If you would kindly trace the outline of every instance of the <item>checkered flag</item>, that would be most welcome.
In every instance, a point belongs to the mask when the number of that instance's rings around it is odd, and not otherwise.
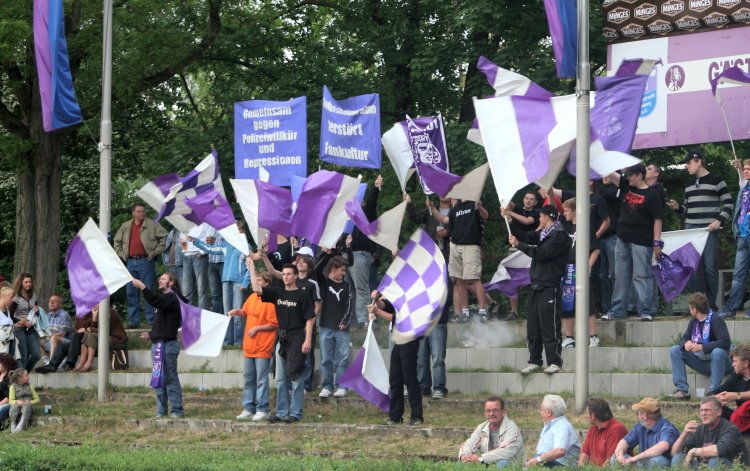
[[[395,326],[392,332],[393,342],[397,344],[407,343],[419,337],[428,335],[439,319],[447,298],[447,269],[446,262],[438,247],[423,229],[418,228],[407,243],[392,262],[378,288],[379,292],[392,303],[397,312]]]

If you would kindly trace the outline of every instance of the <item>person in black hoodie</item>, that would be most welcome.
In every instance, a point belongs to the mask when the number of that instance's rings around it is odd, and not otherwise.
[[[348,367],[350,339],[349,327],[352,315],[353,305],[349,284],[344,279],[348,263],[342,256],[334,256],[324,253],[317,262],[315,269],[315,275],[319,285],[322,299],[322,307],[320,317],[320,349],[321,361],[320,365],[323,376],[322,387],[319,397],[326,398],[330,397],[333,391],[333,397],[346,397],[347,389],[339,385],[338,381]],[[336,381],[334,383],[334,372]],[[334,384],[336,388],[334,393]]]
[[[528,374],[542,367],[542,348],[545,352],[548,367],[543,371],[549,375],[561,371],[562,363],[561,351],[562,347],[561,328],[561,279],[565,271],[571,240],[559,222],[557,209],[552,205],[546,205],[540,211],[540,226],[536,231],[519,234],[520,238],[509,234],[509,244],[532,258],[530,270],[531,286],[528,302],[527,329],[527,337],[530,356],[528,366],[522,369],[521,373]]]
[[[154,293],[138,279],[133,279],[133,285],[143,292],[144,298],[149,304],[155,308],[155,314],[151,332],[142,332],[140,338],[144,340],[151,340],[152,344],[151,352],[152,360],[159,354],[162,359],[161,371],[162,379],[154,388],[157,400],[157,417],[165,417],[168,411],[168,401],[172,406],[170,417],[175,418],[180,418],[184,416],[182,397],[182,391],[177,369],[178,358],[180,347],[177,337],[181,322],[181,309],[179,300],[188,301],[180,294],[179,285],[176,278],[172,273],[166,272],[158,278],[158,287],[163,293]],[[156,380],[157,371],[152,377],[152,383]]]

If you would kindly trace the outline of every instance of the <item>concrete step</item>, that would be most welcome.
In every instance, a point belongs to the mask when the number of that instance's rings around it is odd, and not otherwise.
[[[623,321],[601,321],[597,323],[598,333],[603,345],[648,346],[671,346],[684,332],[689,321],[689,317],[658,317],[652,322],[642,322],[639,317]],[[481,348],[519,346],[525,345],[526,335],[526,324],[524,320],[507,322],[494,320],[487,323],[481,323],[477,320],[467,323],[448,323],[448,346],[455,348]],[[750,319],[743,318],[728,321],[727,326],[735,344],[750,341]],[[388,345],[388,329],[384,323],[377,323],[374,330],[378,342],[381,347]],[[363,344],[366,330],[352,328],[351,333],[352,344],[357,348]],[[128,330],[129,338],[134,341],[143,329]]]
[[[670,347],[600,347],[589,350],[589,372],[665,372],[671,369],[669,354]],[[448,371],[459,372],[463,370],[494,372],[516,371],[526,366],[529,356],[527,348],[513,347],[497,348],[448,348],[446,355],[446,367]],[[217,357],[205,357],[180,354],[178,361],[178,372],[239,373],[243,371],[243,353],[239,350],[225,350]],[[150,351],[132,349],[129,353],[130,367],[134,369],[151,369]],[[565,348],[562,353],[565,369],[571,372],[575,371],[575,349]],[[380,349],[387,367],[391,356],[388,349]],[[316,350],[316,369],[319,369],[320,352]],[[350,360],[355,359],[358,349],[351,349]]]
[[[574,373],[562,372],[554,375],[539,373],[524,375],[517,373],[447,373],[447,387],[450,392],[470,394],[521,394],[574,393]],[[594,394],[630,398],[649,396],[656,397],[671,394],[674,389],[671,373],[590,373],[589,378],[589,393]],[[242,389],[244,376],[240,373],[186,373],[180,373],[180,381],[184,387],[212,389]],[[35,374],[30,376],[33,386],[40,388],[95,388],[97,384],[97,372],[87,373],[56,373],[44,375]],[[119,387],[148,387],[151,377],[150,373],[126,373],[116,372],[110,374],[110,384]],[[688,377],[691,392],[696,395],[696,388],[706,388],[709,384],[709,377],[689,372]]]

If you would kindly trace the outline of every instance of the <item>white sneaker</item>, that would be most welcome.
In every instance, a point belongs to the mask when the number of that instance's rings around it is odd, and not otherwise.
[[[594,336],[590,336],[590,345],[589,343],[590,348],[598,347],[599,345],[600,340],[598,336],[596,335],[592,335]]]
[[[532,364],[530,363],[525,367],[519,371],[523,374],[528,374],[541,368],[541,366],[536,364]]]
[[[252,421],[257,422],[261,421],[265,419],[269,416],[269,413],[260,411],[256,412],[252,419]]]
[[[332,392],[331,390],[327,388],[323,388],[319,394],[319,397],[322,398],[330,398],[332,394]]]
[[[338,388],[333,395],[334,397],[338,398],[345,397],[347,393],[347,390],[344,388]]]
[[[562,343],[562,348],[574,348],[575,346],[575,340],[571,337],[565,337]]]
[[[246,410],[243,410],[243,412],[235,418],[238,420],[245,420],[250,419],[254,415],[253,413]]]
[[[561,371],[561,367],[557,365],[553,364],[549,366],[544,370],[545,375],[546,374],[550,374],[549,375],[557,373]]]

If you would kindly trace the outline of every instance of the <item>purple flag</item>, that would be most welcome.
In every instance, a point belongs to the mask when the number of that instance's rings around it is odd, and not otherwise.
[[[346,211],[350,218],[352,223],[357,226],[364,235],[368,236],[376,232],[378,228],[377,220],[372,222],[368,221],[367,216],[365,215],[360,202],[356,199],[347,202],[345,206]]]
[[[640,58],[641,59],[626,59],[622,61],[615,74],[616,77],[636,75],[650,75],[656,64],[662,64],[661,60],[644,59]]]
[[[213,188],[192,198],[185,198],[185,204],[192,209],[192,213],[186,216],[190,220],[196,224],[207,223],[216,229],[220,229],[235,224],[236,221],[228,201]]]
[[[307,172],[307,136],[306,97],[300,97],[284,102],[260,100],[253,100],[235,103],[234,112],[235,126],[234,137],[235,159],[235,179],[260,179],[261,168],[268,172],[271,183],[282,186],[289,186],[292,175],[305,176]]]
[[[321,123],[320,148],[320,161],[351,167],[370,168],[380,169],[381,163],[379,94],[372,94],[357,96],[337,101],[332,96],[328,88],[324,84]]]
[[[70,243],[66,253],[66,264],[68,272],[71,296],[76,308],[76,316],[81,317],[90,311],[104,299],[113,294],[124,285],[133,279],[129,272],[91,218],[86,223]]]
[[[291,235],[292,197],[289,190],[259,180],[233,179],[230,182],[235,192],[236,197],[251,234],[256,245],[260,246],[269,231],[286,236]],[[269,250],[275,241],[275,236],[269,238]]]
[[[33,27],[36,64],[42,108],[43,127],[46,133],[78,123],[82,122],[82,115],[76,99],[70,67],[65,36],[63,0],[34,0],[33,17]]]
[[[340,384],[355,391],[363,398],[387,413],[390,406],[388,373],[372,329],[372,322],[370,322],[366,339],[356,358],[339,380]]]
[[[657,284],[662,292],[666,301],[670,301],[682,292],[692,275],[698,268],[703,250],[709,233],[707,229],[692,229],[677,231],[664,232],[661,237],[665,244],[660,257],[652,266],[652,271]]]
[[[358,187],[356,197],[356,201],[361,205],[365,195],[367,188],[367,183],[360,183]],[[354,226],[354,222],[350,219],[346,222],[343,233],[348,234],[352,234]]]
[[[355,197],[359,182],[355,179],[333,171],[321,170],[309,176],[304,186],[298,201],[297,210],[292,218],[291,227],[291,233],[301,237],[305,237],[309,242],[327,248],[333,248],[343,232],[347,219],[345,208],[346,203]]]
[[[719,96],[717,87],[719,83],[724,83],[740,85],[750,85],[750,74],[745,73],[739,66],[735,65],[734,67],[728,68],[711,80],[711,86],[713,95],[719,100]]]
[[[402,123],[411,147],[411,152],[415,163],[420,163],[432,165],[447,172],[449,168],[448,163],[448,149],[445,143],[445,132],[443,128],[443,119],[439,113],[435,118],[431,117],[411,119],[408,115]],[[422,188],[426,194],[433,194],[426,184],[422,179]],[[419,166],[417,166],[417,173],[419,173]]]
[[[544,4],[552,41],[552,46],[555,57],[558,78],[567,78],[576,77],[577,57],[577,33],[576,0],[545,0]]]
[[[417,171],[424,185],[432,191],[440,196],[444,196],[448,194],[453,187],[462,179],[460,176],[452,174],[433,165],[424,163],[417,161],[416,164]]]
[[[191,355],[217,357],[221,352],[223,342],[229,323],[230,317],[205,310],[185,303],[178,297],[180,303],[182,327],[181,332],[181,344],[186,354]]]

